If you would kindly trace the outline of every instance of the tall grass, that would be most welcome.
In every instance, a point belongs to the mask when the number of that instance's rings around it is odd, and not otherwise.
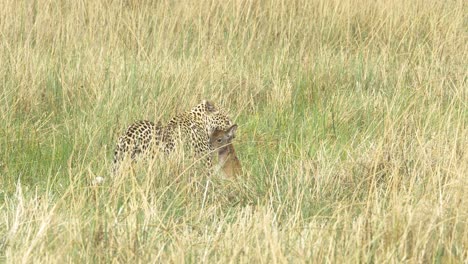
[[[349,0],[173,1],[122,0],[118,1],[26,1],[4,0],[0,4],[0,236],[0,260],[8,263],[29,262],[63,263],[114,262],[335,262],[411,262],[464,263],[468,258],[468,187],[467,70],[468,52],[467,23],[468,5],[463,1],[380,1]],[[231,181],[206,176],[206,172],[181,155],[172,158],[141,163],[115,178],[109,176],[113,148],[117,138],[131,122],[142,119],[167,121],[170,117],[197,104],[202,99],[208,99],[227,109],[240,128],[234,143],[246,174],[242,179]],[[107,179],[103,185],[95,186],[92,182],[98,175]]]

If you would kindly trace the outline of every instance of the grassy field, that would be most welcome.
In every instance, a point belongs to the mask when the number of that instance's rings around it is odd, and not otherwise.
[[[154,262],[265,263],[307,262],[316,263],[466,263],[468,256],[468,6],[465,1],[407,0],[383,1],[348,0],[172,1],[127,0],[33,1],[1,0],[0,10],[0,263],[86,263],[105,262],[142,263]],[[117,138],[130,123],[142,119],[167,121],[171,116],[190,109],[203,99],[209,99],[227,110],[239,127],[235,145],[245,171],[243,178],[231,182],[218,176],[208,178],[204,170],[182,155],[152,164],[141,163],[120,177],[109,178],[112,154]],[[92,180],[98,175],[107,179],[102,186],[93,186]]]

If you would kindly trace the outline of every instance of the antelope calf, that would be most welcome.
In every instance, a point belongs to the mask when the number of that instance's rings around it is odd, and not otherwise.
[[[218,165],[226,176],[226,177],[231,178],[235,177],[242,174],[242,168],[239,160],[237,156],[233,145],[232,144],[232,139],[235,138],[235,133],[237,129],[237,125],[235,124],[226,130],[216,130],[211,134],[210,139],[210,144],[212,148],[218,155]]]

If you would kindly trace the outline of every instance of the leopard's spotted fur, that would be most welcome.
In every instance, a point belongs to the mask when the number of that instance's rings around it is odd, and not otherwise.
[[[129,156],[132,160],[136,160],[141,156],[153,156],[157,150],[165,153],[169,153],[174,150],[178,141],[191,146],[197,156],[206,156],[202,161],[209,167],[211,167],[211,147],[209,142],[211,133],[215,130],[225,130],[232,125],[231,119],[220,109],[214,106],[211,102],[204,100],[189,111],[178,115],[174,117],[164,126],[159,122],[155,124],[149,121],[139,121],[129,126],[125,133],[119,139],[114,153],[113,168],[114,173],[119,167],[119,163],[123,160],[125,156]]]

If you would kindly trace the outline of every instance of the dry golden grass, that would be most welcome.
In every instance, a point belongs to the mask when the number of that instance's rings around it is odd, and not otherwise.
[[[126,0],[118,1],[27,1],[3,0],[0,4],[0,218],[0,261],[9,263],[170,262],[250,263],[263,262],[313,262],[354,263],[358,262],[465,263],[468,258],[468,178],[467,37],[468,5],[463,1],[414,0],[376,1],[355,0],[165,1]],[[141,164],[113,179],[108,176],[113,148],[119,133],[133,121],[143,119],[167,121],[170,116],[190,108],[205,97],[226,108],[239,126],[236,149],[245,171],[245,179],[232,181],[206,177],[203,170],[181,155],[172,159]],[[91,182],[98,176],[106,178],[102,186],[93,186]]]

